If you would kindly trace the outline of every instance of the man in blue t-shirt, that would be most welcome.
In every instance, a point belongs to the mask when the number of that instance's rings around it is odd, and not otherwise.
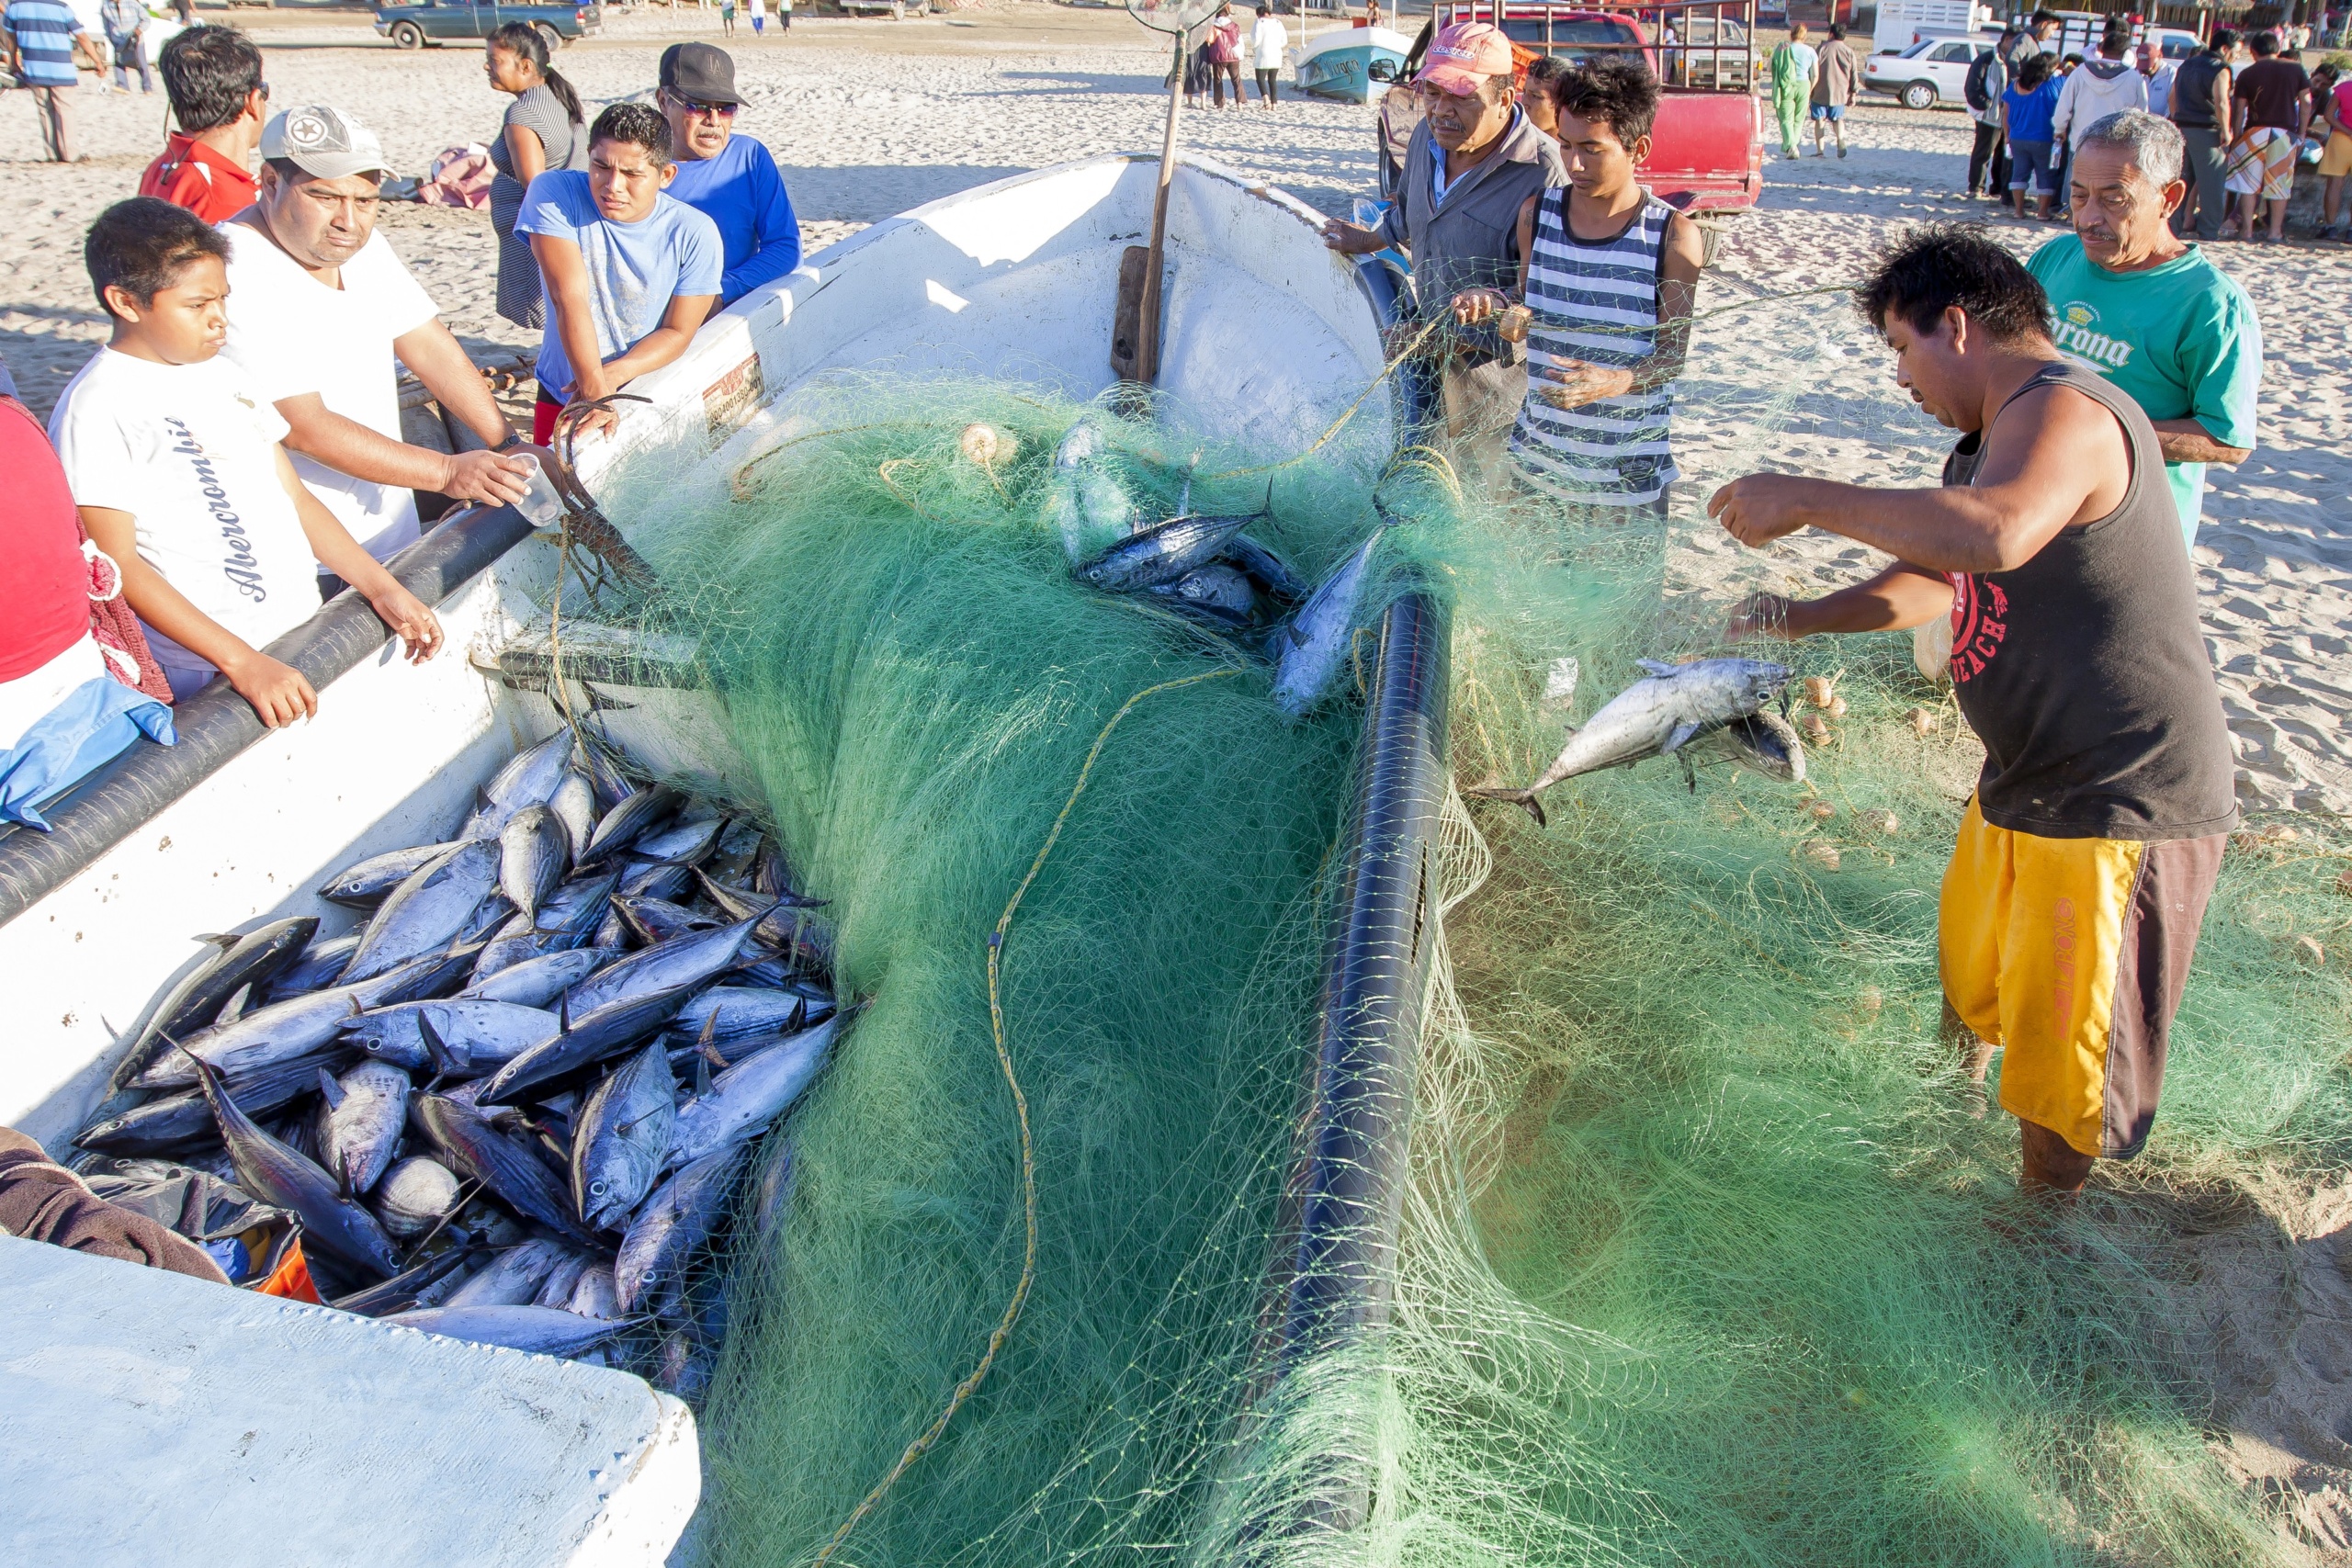
[[[722,246],[713,220],[664,192],[675,175],[667,124],[660,113],[642,104],[619,103],[604,109],[591,129],[588,170],[548,170],[530,183],[515,229],[527,236],[542,275],[550,310],[535,371],[539,384],[534,439],[545,445],[564,405],[604,398],[636,378],[676,360],[716,304],[722,277]],[[611,424],[610,412],[598,412],[582,421],[582,432]]]
[[[77,85],[76,51],[86,45],[85,28],[71,6],[59,0],[8,0],[0,20],[17,78],[31,91],[49,159],[63,163],[77,162],[73,151],[73,100]]]
[[[735,118],[741,105],[730,56],[714,46],[696,42],[671,45],[661,57],[657,102],[668,122],[678,171],[668,194],[709,217],[717,225],[725,249],[724,276],[720,291],[722,307],[794,270],[801,256],[799,227],[781,175],[770,151],[752,137],[734,137]]]

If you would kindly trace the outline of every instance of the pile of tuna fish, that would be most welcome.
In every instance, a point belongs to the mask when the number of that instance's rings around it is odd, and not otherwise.
[[[162,996],[137,1027],[105,1103],[76,1137],[77,1165],[102,1197],[193,1181],[205,1201],[177,1203],[189,1214],[227,1213],[236,1235],[196,1235],[239,1283],[253,1283],[271,1265],[252,1247],[254,1214],[285,1220],[323,1301],[431,1332],[542,1353],[626,1362],[689,1394],[706,1382],[724,1325],[724,1280],[707,1261],[728,1224],[772,1223],[788,1181],[788,1151],[764,1161],[749,1201],[738,1202],[759,1141],[819,1073],[843,1021],[832,998],[830,937],[760,827],[660,784],[639,785],[566,731],[518,756],[485,786],[481,805],[453,840],[379,855],[346,868],[318,890],[328,900],[373,912],[356,934],[318,942],[316,918],[288,919],[232,939]]]
[[[1197,514],[1190,509],[1191,483],[1187,477],[1173,515],[1148,520],[1108,470],[1111,453],[1097,425],[1081,420],[1056,449],[1046,522],[1058,533],[1076,578],[1093,588],[1144,599],[1209,629],[1273,663],[1275,703],[1287,716],[1302,716],[1332,694],[1350,649],[1381,529],[1377,527],[1311,592],[1278,556],[1244,530],[1271,517],[1271,485],[1267,509],[1252,514]]]

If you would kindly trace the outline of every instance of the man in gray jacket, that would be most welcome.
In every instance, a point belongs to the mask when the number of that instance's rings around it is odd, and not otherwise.
[[[1518,107],[1510,43],[1498,28],[1462,22],[1436,34],[1415,85],[1425,113],[1409,143],[1397,197],[1377,228],[1327,220],[1325,243],[1342,254],[1362,254],[1397,245],[1411,254],[1418,309],[1398,347],[1436,321],[1416,357],[1420,377],[1437,381],[1445,429],[1471,479],[1490,479],[1501,471],[1504,442],[1526,394],[1527,378],[1523,349],[1499,336],[1492,321],[1467,327],[1453,321],[1452,300],[1473,288],[1515,291],[1519,267],[1517,217],[1521,204],[1538,191],[1567,184],[1558,144],[1533,126]]]

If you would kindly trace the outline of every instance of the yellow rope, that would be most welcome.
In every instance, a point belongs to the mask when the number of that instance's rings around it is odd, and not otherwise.
[[[1045,840],[997,921],[988,943],[989,1005],[996,1053],[1015,1109],[1019,1131],[1025,1225],[1024,1260],[1019,1282],[978,1364],[957,1385],[948,1404],[925,1431],[910,1442],[888,1473],[873,1487],[814,1559],[813,1568],[824,1568],[856,1527],[910,1467],[931,1449],[988,1374],[1020,1316],[1035,1281],[1038,1231],[1034,1149],[1027,1101],[1008,1049],[1001,997],[1001,956],[1004,938],[1022,902],[1053,851],[1110,736],[1137,705],[1155,694],[1244,672],[1237,665],[1158,682],[1131,695],[1103,727],[1093,742],[1071,791]]]

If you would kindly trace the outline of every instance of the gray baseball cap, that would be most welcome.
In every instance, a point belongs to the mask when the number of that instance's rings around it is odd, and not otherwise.
[[[332,179],[369,173],[392,174],[376,135],[352,117],[329,106],[312,105],[290,108],[271,118],[264,129],[259,150],[264,160],[287,159],[315,178]]]

